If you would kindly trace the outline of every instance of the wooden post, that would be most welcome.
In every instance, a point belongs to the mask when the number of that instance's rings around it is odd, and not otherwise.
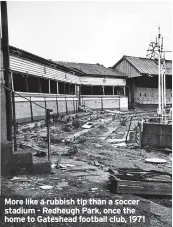
[[[78,104],[78,101],[76,99],[76,113],[78,109],[78,105],[77,107]]]
[[[139,148],[142,149],[143,147],[143,121],[141,122],[139,122]]]
[[[126,97],[126,87],[124,85],[124,94]]]
[[[67,98],[65,96],[65,101],[66,109],[66,113],[68,116],[68,109],[67,102]]]
[[[93,94],[93,86],[91,86],[92,96]]]
[[[103,98],[101,96],[101,109],[103,112]]]
[[[70,92],[71,88],[70,90],[71,84],[69,82],[69,90],[68,94],[72,94]]]
[[[45,109],[45,115],[47,115],[47,107],[46,98],[44,96]],[[46,121],[47,123],[47,120]]]
[[[59,84],[57,80],[57,94],[59,94]]]
[[[78,105],[78,109],[81,104],[81,85],[77,85],[77,91]]]
[[[134,92],[135,94],[135,83],[134,79],[132,79],[131,90],[131,108],[134,109],[135,107]]]
[[[103,87],[102,85],[103,91],[103,95],[105,95],[104,85]]]
[[[63,82],[64,86],[63,94],[66,94],[65,83],[66,82]]]
[[[113,87],[113,96],[114,94],[114,85]]]
[[[11,89],[11,78],[10,73],[9,54],[9,44],[8,29],[8,25],[7,6],[7,2],[5,1],[1,1],[1,13],[2,31],[2,42],[3,60],[4,73],[5,87]],[[7,132],[7,139],[8,141],[12,141],[12,107],[11,98],[11,94],[10,90],[5,89],[6,99],[6,114]]]
[[[28,92],[28,82],[27,78],[28,76],[26,74],[25,78],[26,88],[26,92]]]
[[[57,116],[59,113],[58,102],[57,97],[56,95],[56,100],[57,112]]]
[[[74,114],[76,112],[75,108],[74,97],[73,98],[73,102]]]
[[[33,114],[32,105],[31,96],[30,98],[30,106],[31,118],[31,122],[33,122]]]
[[[39,93],[43,92],[41,90],[41,80],[42,79],[38,78],[38,89]]]
[[[51,93],[50,80],[51,79],[48,80],[49,86],[49,93],[48,91],[49,95]]]

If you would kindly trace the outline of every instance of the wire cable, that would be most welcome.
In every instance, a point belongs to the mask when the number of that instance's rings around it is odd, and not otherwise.
[[[169,38],[165,36],[161,35],[163,37],[167,39],[172,42],[172,39]]]

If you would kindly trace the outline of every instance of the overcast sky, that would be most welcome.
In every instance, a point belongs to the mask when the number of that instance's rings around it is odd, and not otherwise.
[[[107,1],[98,2],[64,2],[60,1],[52,2],[48,1],[32,2],[14,2],[8,2],[9,41],[10,45],[17,47],[42,57],[56,61],[80,62],[87,63],[99,63],[108,67],[114,65],[123,55],[138,56],[145,57],[150,42],[155,40],[158,30],[160,24],[162,34],[168,38],[164,40],[164,48],[170,51],[173,43],[168,39],[172,40],[172,3],[164,1],[159,2],[155,1],[154,2],[116,1],[111,2]],[[167,54],[167,58],[171,58],[171,54]]]

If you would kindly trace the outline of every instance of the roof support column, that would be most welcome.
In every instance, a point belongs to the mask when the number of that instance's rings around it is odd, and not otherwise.
[[[131,108],[134,109],[135,109],[135,102],[134,98],[135,90],[135,78],[132,79],[131,90]]]
[[[124,94],[126,97],[126,87],[124,85],[123,89],[124,87]]]
[[[59,94],[59,84],[57,80],[57,94]]]
[[[103,95],[105,95],[104,85],[103,87],[102,85],[103,91]]]
[[[50,94],[51,93],[50,82],[50,78],[48,81],[49,85],[49,89],[48,93]]]

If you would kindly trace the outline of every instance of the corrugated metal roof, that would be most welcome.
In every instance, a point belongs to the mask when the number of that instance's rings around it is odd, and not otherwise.
[[[63,62],[55,61],[60,65],[62,65],[71,69],[71,70],[75,70],[86,75],[99,76],[106,76],[123,77],[127,77],[122,73],[118,72],[118,71],[111,68],[107,68],[102,65],[98,64],[80,63],[67,62]]]
[[[128,60],[140,73],[145,74],[158,75],[158,66],[156,61],[152,59],[138,57],[128,56],[124,56],[124,58]],[[170,60],[166,60],[166,74],[168,75],[172,75],[172,61]]]

